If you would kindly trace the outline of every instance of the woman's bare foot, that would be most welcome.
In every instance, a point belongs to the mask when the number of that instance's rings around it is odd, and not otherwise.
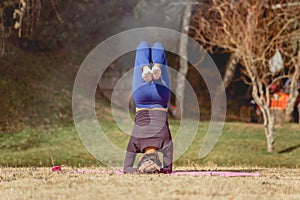
[[[158,80],[159,79],[161,75],[161,71],[160,64],[155,63],[154,66],[153,66],[151,71],[153,79],[156,80]]]
[[[142,74],[142,78],[147,82],[151,82],[152,80],[152,76],[151,71],[149,67],[150,66],[144,65],[146,66],[143,66],[142,70],[143,70]]]

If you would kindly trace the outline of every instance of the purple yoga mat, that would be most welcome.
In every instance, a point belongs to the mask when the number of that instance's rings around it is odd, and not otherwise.
[[[170,174],[167,175],[182,175],[201,176],[213,176],[232,177],[256,177],[260,176],[260,173],[258,172],[239,172],[221,171],[175,171]],[[102,174],[106,173],[123,174],[123,171],[121,170],[110,171],[100,170],[76,170],[73,172],[80,173],[102,173]]]
[[[172,175],[185,175],[202,176],[215,176],[232,177],[244,177],[246,176],[257,177],[261,175],[257,172],[239,172],[221,171],[184,171],[176,172],[176,171],[171,174]]]

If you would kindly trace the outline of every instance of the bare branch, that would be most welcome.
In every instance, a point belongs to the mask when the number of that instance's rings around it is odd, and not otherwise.
[[[274,41],[276,41],[283,32],[287,29],[290,24],[291,23],[297,21],[295,20],[297,19],[293,18],[289,20],[288,20],[276,35],[277,36],[273,37],[271,41],[270,41],[268,46],[264,49],[263,54],[264,55],[272,46],[273,44],[274,46]]]
[[[54,0],[50,0],[51,4],[53,8],[53,10],[54,10],[58,20],[59,20],[60,23],[64,23],[64,22],[61,17],[53,1]]]
[[[204,45],[205,48],[211,52],[217,47],[222,48],[231,53],[238,54],[240,59],[240,63],[243,65],[242,72],[246,77],[241,76],[244,82],[252,84],[252,97],[259,106],[264,119],[265,132],[268,142],[268,151],[273,151],[274,139],[274,116],[270,109],[270,105],[271,95],[269,89],[271,84],[281,79],[287,78],[290,73],[294,73],[298,70],[292,70],[290,65],[300,61],[296,57],[295,49],[299,52],[299,46],[300,30],[299,25],[300,19],[299,10],[296,4],[281,4],[278,7],[277,0],[275,5],[272,1],[265,1],[245,0],[231,2],[233,0],[208,0],[208,7],[198,7],[195,12],[196,17],[193,17],[193,33],[195,38]],[[286,69],[275,68],[275,71],[270,71],[269,60],[278,49],[281,53],[282,60]],[[297,49],[292,44],[298,44]],[[288,76],[284,71],[289,71]]]

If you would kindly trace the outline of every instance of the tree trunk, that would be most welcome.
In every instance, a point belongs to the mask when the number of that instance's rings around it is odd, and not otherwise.
[[[300,101],[297,106],[298,116],[298,122],[300,125]]]
[[[265,135],[267,140],[267,148],[268,152],[274,152],[275,138],[275,132],[274,128],[275,124],[275,119],[273,111],[272,113],[269,107],[265,107],[266,113],[267,123],[264,124],[265,131]]]
[[[183,37],[183,35],[180,39],[179,50],[181,56],[180,60],[180,64],[179,73],[177,77],[176,94],[176,99],[177,97],[176,104],[177,109],[176,116],[177,118],[181,118],[181,110],[183,110],[184,106],[185,83],[185,78],[187,74],[188,70],[188,63],[186,59],[188,58],[188,48],[187,50],[188,44],[188,37]],[[182,25],[182,30],[181,32],[187,36],[188,36],[189,28],[190,21],[192,8],[192,4],[187,3],[184,12],[183,20]]]
[[[237,64],[239,60],[239,55],[238,57],[237,53],[232,53],[229,58],[227,62],[227,64],[225,68],[225,72],[223,78],[223,80],[225,88],[227,88],[230,84],[235,74],[236,68],[237,68]]]
[[[288,101],[285,112],[285,122],[291,122],[293,119],[293,113],[295,106],[296,101],[299,93],[298,94],[297,83],[299,78],[300,72],[300,67],[297,62],[297,64],[295,64],[295,70],[293,75],[291,79],[290,92],[289,98]],[[300,59],[300,51],[298,54],[298,59]]]
[[[295,106],[295,103],[297,99],[298,95],[297,84],[297,80],[292,80],[291,83],[290,89],[290,93],[287,105],[285,111],[285,122],[289,122],[293,121],[293,114]]]
[[[254,80],[253,83],[253,89],[252,94],[253,98],[260,108],[260,110],[263,116],[264,125],[264,129],[267,142],[267,151],[270,152],[274,152],[275,146],[274,148],[275,142],[275,128],[274,130],[275,124],[275,119],[274,114],[271,110],[269,105],[270,99],[270,95],[268,86],[266,89],[266,94],[264,94],[263,89],[260,84],[260,87],[257,86],[257,82],[256,84]]]
[[[2,57],[5,53],[5,30],[4,25],[2,22],[0,25],[0,57]],[[0,16],[1,17],[0,19],[2,20],[2,16]]]

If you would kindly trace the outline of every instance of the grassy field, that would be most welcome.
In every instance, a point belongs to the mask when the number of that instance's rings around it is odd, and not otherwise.
[[[161,175],[122,175],[111,173],[75,173],[74,169],[87,169],[108,170],[85,149],[74,127],[70,125],[66,126],[71,120],[70,103],[67,97],[60,107],[65,108],[58,112],[50,109],[52,104],[56,104],[56,99],[64,97],[58,92],[53,102],[41,110],[48,110],[56,115],[47,121],[46,126],[41,126],[32,119],[17,119],[27,124],[19,127],[18,123],[11,130],[23,130],[15,133],[6,133],[0,127],[0,199],[85,199],[213,199],[300,199],[300,134],[300,124],[285,124],[276,126],[276,151],[272,153],[266,153],[266,142],[262,125],[258,124],[231,122],[226,122],[221,137],[212,152],[204,159],[199,159],[198,154],[209,124],[208,122],[201,122],[196,136],[192,145],[174,164],[174,170],[196,170],[205,171],[209,170],[242,171],[256,171],[260,173],[261,177],[237,177],[195,176],[183,175],[179,176]],[[129,137],[120,131],[114,123],[111,115],[108,110],[110,105],[99,106],[97,111],[101,126],[113,143],[122,148],[126,147]],[[174,138],[180,122],[174,120],[170,120],[170,128]],[[17,109],[15,105],[8,105],[16,96],[12,95],[7,99],[1,98],[2,104]],[[64,165],[62,174],[49,171],[53,165]],[[30,87],[25,86],[19,91],[32,91]],[[44,113],[37,109],[33,112],[29,109],[29,113]],[[38,120],[44,116],[36,115],[34,119]],[[46,96],[47,101],[54,98]],[[16,103],[22,105],[22,99]],[[29,121],[33,126],[26,126]],[[36,101],[44,105],[44,101]],[[31,92],[25,92],[29,97]],[[10,91],[14,91],[9,88],[5,88]],[[6,82],[2,81],[0,85]],[[62,123],[53,123],[59,121]]]
[[[276,127],[276,153],[266,153],[266,142],[262,125],[260,124],[252,124],[233,122],[226,123],[222,134],[217,144],[213,150],[206,158],[202,159],[198,158],[199,151],[209,123],[207,122],[201,122],[199,130],[192,145],[179,159],[175,161],[175,166],[183,166],[187,167],[202,166],[212,166],[227,167],[231,166],[272,167],[276,167],[299,168],[300,158],[299,138],[300,126],[297,124],[289,124],[281,125]],[[89,154],[82,144],[74,127],[52,127],[51,129],[41,128],[33,130],[25,130],[21,132],[13,134],[0,134],[0,166],[5,167],[28,167],[32,166],[41,167],[47,167],[64,164],[70,166],[82,166],[86,167],[95,166],[103,166],[94,157]],[[105,119],[102,123],[102,127],[112,142],[122,148],[126,147],[129,137],[118,129],[110,119]],[[175,134],[178,127],[178,121],[170,120],[170,129]]]
[[[0,199],[10,200],[21,199],[150,199],[291,199],[300,199],[300,156],[299,139],[300,125],[294,124],[276,125],[276,153],[266,153],[266,143],[262,125],[233,122],[226,123],[222,134],[217,144],[211,153],[204,159],[198,159],[199,150],[209,124],[208,122],[201,122],[198,132],[192,145],[174,164],[174,170],[229,171],[260,172],[260,177],[227,177],[209,176],[173,175],[140,175],[118,174],[112,173],[109,168],[105,167],[91,155],[84,147],[74,127],[43,127],[27,130],[13,134],[0,134]],[[121,132],[113,122],[112,117],[108,115],[100,119],[102,127],[112,142],[120,147],[125,148],[129,139],[127,135]],[[170,119],[170,128],[175,137],[179,125],[178,121]],[[104,170],[104,173],[78,173],[75,169]],[[63,165],[62,172],[51,172],[51,167],[55,165]]]

